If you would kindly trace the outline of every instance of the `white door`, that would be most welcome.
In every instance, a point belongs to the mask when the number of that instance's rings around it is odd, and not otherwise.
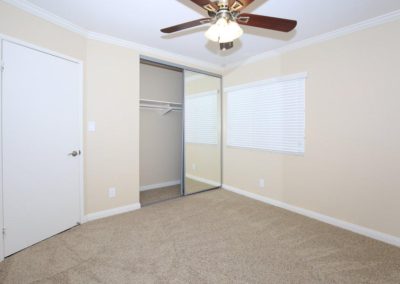
[[[2,41],[2,57],[4,61],[2,103],[2,132],[4,221],[5,233],[4,241],[5,257],[76,225],[80,219],[80,155],[74,156],[68,154],[80,150],[80,64],[8,41]]]

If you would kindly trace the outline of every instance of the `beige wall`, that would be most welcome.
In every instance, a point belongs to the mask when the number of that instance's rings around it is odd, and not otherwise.
[[[87,121],[96,121],[96,132],[86,132],[85,138],[85,186],[86,190],[85,197],[86,213],[95,212],[139,202],[138,192],[139,188],[139,114],[138,110],[139,104],[139,54],[132,50],[90,40],[87,43],[86,72],[86,113]],[[108,198],[108,190],[112,186],[118,191],[115,198]]]
[[[191,95],[201,93],[209,92],[211,91],[220,89],[221,84],[220,83],[220,79],[215,77],[197,73],[193,72],[186,72],[185,79],[185,95]]]
[[[239,67],[225,74],[225,86],[231,86],[242,83],[301,72],[308,72],[306,87],[306,141],[304,157],[279,154],[265,151],[249,150],[224,147],[224,183],[239,188],[346,221],[399,237],[400,233],[400,174],[400,152],[397,148],[400,144],[400,113],[398,109],[400,102],[400,39],[399,35],[400,21],[358,32],[338,39],[296,50],[277,57]],[[266,189],[258,188],[258,178],[265,178]]]
[[[0,0],[0,34],[14,38],[68,56],[81,60],[84,67],[84,134],[84,178],[85,214],[93,213],[139,202],[139,95],[140,91],[139,52],[129,48],[125,48],[88,39],[80,34],[72,32],[21,10]],[[140,53],[144,55],[185,65],[195,68],[199,68],[197,64],[188,63],[183,59],[176,59],[167,54],[160,57],[151,50]],[[87,132],[87,121],[96,121],[96,132]],[[111,199],[107,197],[109,187],[115,187],[117,191],[117,197]],[[207,72],[218,72],[218,68],[208,68]]]
[[[162,111],[146,109],[140,109],[140,185],[143,186],[181,180],[182,164],[182,111],[173,111],[165,115],[161,115]],[[166,101],[182,103],[183,99],[183,72],[142,64],[140,70],[140,93],[141,99],[145,99]]]
[[[221,163],[222,159],[221,154],[221,149],[220,145],[195,144],[187,143],[185,151],[186,155],[185,159],[186,171],[186,176],[190,177],[190,176],[199,178],[207,180],[217,184],[221,184]]]
[[[0,1],[0,33],[83,61],[85,71],[84,80],[84,151],[85,214],[92,213],[138,202],[139,184],[138,174],[139,162],[139,143],[138,139],[139,127],[138,107],[139,93],[139,53],[126,48],[122,48],[89,40],[75,33],[66,30]],[[93,133],[86,133],[86,125],[88,120],[94,120],[97,124],[97,131]],[[108,198],[108,187],[117,187],[117,196],[113,199]]]
[[[86,55],[86,39],[78,34],[64,29],[16,8],[0,0],[0,33],[19,39],[38,46],[52,50],[77,59],[84,60]]]
[[[210,181],[214,184],[221,184],[222,179],[221,164],[222,160],[221,153],[221,141],[216,145],[186,143],[185,148],[185,172],[187,176],[203,179]],[[185,95],[188,96],[212,91],[216,90],[220,90],[221,84],[221,79],[196,73],[188,72],[185,78]],[[220,99],[218,104],[218,109],[220,109]]]
[[[264,151],[225,148],[224,159],[224,180],[227,184],[283,201],[301,207],[400,237],[399,209],[400,189],[400,153],[397,148],[400,143],[400,113],[398,109],[400,102],[400,52],[399,22],[397,21],[327,42],[297,50],[280,56],[237,68],[225,76],[225,86],[299,72],[308,72],[306,103],[306,152],[304,157],[276,154]],[[138,54],[134,51],[92,41],[8,5],[0,0],[0,33],[82,60],[85,67],[85,127],[87,120],[97,120],[98,132],[85,134],[85,184],[86,214],[137,202],[139,188],[138,175],[139,155],[138,138],[139,128],[137,102],[139,95],[139,69]],[[117,187],[117,198],[113,200],[106,199],[107,189],[111,185]],[[257,182],[261,177],[266,179],[266,190],[259,190]],[[117,149],[119,154],[112,156]]]

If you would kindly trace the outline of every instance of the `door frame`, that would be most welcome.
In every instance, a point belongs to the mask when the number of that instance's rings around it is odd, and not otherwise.
[[[3,42],[6,41],[16,44],[53,56],[78,64],[79,68],[79,92],[78,96],[79,116],[78,120],[80,122],[78,127],[79,135],[79,146],[82,154],[79,157],[79,169],[80,173],[79,192],[79,222],[83,224],[84,216],[84,155],[83,142],[84,138],[83,127],[83,96],[84,92],[83,85],[83,61],[77,59],[24,41],[5,35],[0,33],[0,58],[1,68],[3,65]],[[4,237],[3,233],[4,223],[3,176],[3,154],[2,139],[0,139],[0,262],[4,260],[5,251],[4,248]],[[3,124],[1,111],[2,107],[3,89],[3,72],[0,72],[0,137],[2,134],[2,128]]]

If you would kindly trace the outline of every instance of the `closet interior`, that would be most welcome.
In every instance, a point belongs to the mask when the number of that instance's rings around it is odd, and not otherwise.
[[[160,65],[146,61],[142,61],[140,68],[140,191],[140,201],[143,206],[181,196],[182,192],[182,163],[183,155],[182,151],[183,135],[183,101],[184,91],[183,87],[184,79],[183,70],[165,65]]]
[[[142,206],[148,205],[171,199],[204,191],[220,188],[222,184],[221,167],[221,77],[187,70],[183,68],[164,64],[142,59],[140,69],[140,201]]]

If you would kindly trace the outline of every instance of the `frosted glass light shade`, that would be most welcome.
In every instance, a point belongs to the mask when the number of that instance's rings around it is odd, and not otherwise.
[[[239,24],[233,21],[230,21],[227,26],[223,32],[220,37],[220,43],[224,43],[231,42],[237,39],[241,36],[242,36],[243,32],[242,28],[239,25]]]
[[[215,42],[219,42],[219,41],[221,34],[223,31],[228,25],[227,20],[224,18],[220,18],[215,24],[211,25],[211,27],[206,31],[205,36],[210,40]]]
[[[229,24],[228,21],[224,18],[220,18],[217,22],[210,27],[205,34],[206,37],[210,40],[215,42],[224,43],[231,42],[238,38],[243,34],[243,30],[242,29],[237,23],[233,21],[229,21]]]

